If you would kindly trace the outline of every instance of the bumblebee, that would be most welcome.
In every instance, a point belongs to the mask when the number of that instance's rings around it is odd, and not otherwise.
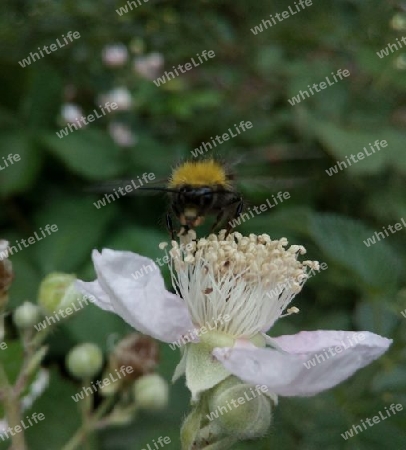
[[[117,198],[121,197],[115,188],[131,184],[135,188],[130,195],[138,195],[161,192],[167,194],[169,201],[169,209],[166,215],[166,227],[175,241],[177,235],[182,235],[202,225],[206,217],[212,215],[216,217],[210,231],[215,231],[224,226],[228,235],[232,227],[233,219],[238,218],[245,208],[246,204],[241,193],[237,187],[233,167],[242,161],[240,160],[224,163],[216,158],[184,161],[174,168],[169,178],[147,182],[143,176],[145,184],[138,178],[139,185],[133,180],[110,181],[86,190],[90,192],[114,192]],[[238,177],[239,184],[247,183],[251,186],[260,185],[273,188],[281,184],[285,187],[293,186],[304,179],[262,176],[258,174],[250,178]],[[174,218],[178,223],[180,229],[176,230],[174,226]],[[262,162],[260,167],[268,169]],[[255,158],[250,157],[250,163]],[[275,161],[271,160],[274,166]]]
[[[222,164],[210,158],[209,160],[186,162],[174,169],[165,190],[168,194],[170,199],[170,211],[166,216],[167,227],[173,239],[176,233],[173,226],[172,215],[177,218],[182,228],[180,233],[184,234],[202,224],[207,215],[216,215],[216,219],[210,231],[213,231],[226,221],[239,216],[244,206],[241,194],[234,188],[231,175]],[[228,233],[232,227],[228,223],[226,228]]]

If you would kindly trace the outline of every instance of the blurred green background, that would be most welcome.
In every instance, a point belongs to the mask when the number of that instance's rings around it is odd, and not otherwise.
[[[238,444],[235,449],[317,450],[406,448],[406,416],[404,411],[346,441],[339,434],[395,402],[406,406],[406,296],[404,267],[406,236],[404,228],[368,248],[363,241],[382,229],[406,219],[406,45],[381,58],[376,53],[406,35],[406,3],[364,0],[315,2],[303,11],[255,35],[251,29],[295,2],[278,2],[149,0],[121,16],[115,11],[126,4],[123,0],[75,1],[3,0],[0,6],[0,165],[9,153],[19,154],[22,160],[0,171],[0,236],[14,243],[47,225],[57,224],[59,231],[12,256],[16,277],[11,292],[11,310],[27,299],[35,301],[40,280],[51,271],[69,272],[90,280],[94,275],[90,257],[91,249],[107,247],[134,251],[153,258],[163,256],[157,245],[168,237],[162,220],[168,204],[163,196],[121,198],[99,209],[93,205],[103,194],[87,194],[84,188],[113,179],[125,179],[152,172],[157,178],[166,177],[181,159],[192,157],[191,151],[240,121],[251,121],[254,128],[218,146],[215,153],[224,160],[242,159],[238,172],[249,205],[260,204],[280,190],[289,190],[291,199],[244,223],[238,231],[270,234],[274,238],[286,236],[290,243],[303,244],[308,250],[308,258],[326,262],[329,268],[311,279],[294,303],[302,312],[278,322],[271,335],[318,329],[368,330],[395,340],[388,353],[345,383],[319,396],[308,398],[280,398],[269,435],[257,442]],[[120,318],[90,305],[70,320],[61,324],[49,340],[50,351],[45,364],[51,369],[51,384],[31,410],[45,412],[46,420],[27,431],[29,449],[59,450],[80,423],[77,405],[69,398],[82,387],[63,371],[64,356],[77,342],[96,342],[106,351],[111,342],[131,331]],[[172,387],[169,407],[159,414],[140,414],[132,425],[104,430],[99,435],[100,450],[140,450],[159,436],[170,436],[172,442],[166,449],[179,449],[179,427],[188,409],[189,396],[182,379]],[[88,115],[108,98],[117,100],[122,108],[60,139],[56,134],[79,110]],[[152,81],[174,66],[185,63],[202,50],[214,50],[216,57],[158,88]],[[387,140],[389,146],[331,177],[325,170],[376,140]],[[288,99],[339,69],[350,70],[350,76],[292,107]],[[23,68],[18,62],[44,45],[49,45],[69,31],[79,31],[80,38]],[[180,355],[163,344],[159,371],[169,382]],[[255,184],[250,182],[258,176],[290,179]],[[112,56],[111,45],[122,50]]]

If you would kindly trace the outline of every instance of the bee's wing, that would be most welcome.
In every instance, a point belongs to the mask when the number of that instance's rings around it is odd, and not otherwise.
[[[233,158],[227,158],[226,164],[232,167],[234,167],[242,163],[247,164],[254,164],[260,162],[279,163],[287,162],[293,160],[306,160],[319,159],[324,156],[320,151],[313,147],[303,145],[294,143],[278,143],[265,146],[245,148],[237,148],[233,149]]]
[[[132,186],[133,190],[127,194],[131,196],[144,195],[157,195],[157,194],[171,191],[166,188],[167,180],[166,178],[151,181],[147,183],[145,183],[136,178],[131,179],[121,180],[114,180],[105,182],[87,187],[83,190],[88,193],[112,193],[120,189],[120,188],[125,190],[126,186]]]
[[[255,181],[258,175],[263,175],[268,174],[272,177],[276,174],[280,174],[282,166],[285,170],[287,166],[294,169],[300,166],[300,162],[307,165],[307,163],[311,164],[324,156],[316,148],[293,143],[279,143],[266,146],[251,148],[235,148],[226,154],[219,151],[215,156],[223,165],[230,180],[238,180],[242,177],[250,177]],[[298,162],[293,167],[290,163],[293,161]],[[295,176],[291,169],[289,176]],[[263,185],[265,177],[260,181]],[[290,181],[288,181],[287,185],[291,185]]]
[[[246,176],[242,176],[237,179],[236,184],[240,190],[249,192],[261,190],[270,190],[287,189],[296,188],[310,181],[310,177],[283,177],[261,176],[250,177]]]

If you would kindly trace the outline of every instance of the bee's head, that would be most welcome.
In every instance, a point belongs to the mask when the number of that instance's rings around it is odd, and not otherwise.
[[[200,215],[199,214],[197,209],[193,207],[186,207],[180,215],[179,220],[181,224],[181,225],[185,225],[192,229],[202,224],[204,220],[204,216]]]
[[[178,201],[186,206],[206,207],[209,207],[213,200],[213,189],[208,186],[193,186],[187,185],[181,187],[178,192]]]

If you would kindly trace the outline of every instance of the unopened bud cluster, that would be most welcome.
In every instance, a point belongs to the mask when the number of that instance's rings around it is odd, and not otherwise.
[[[109,365],[111,369],[119,368],[123,365],[127,367],[132,367],[133,370],[128,378],[132,380],[136,380],[143,375],[148,374],[153,372],[157,366],[159,358],[159,348],[157,342],[148,336],[145,336],[137,333],[133,333],[121,340],[115,348],[110,356]]]
[[[9,250],[9,245],[8,241],[0,240],[0,309],[6,305],[2,305],[3,302],[6,303],[7,293],[11,285],[14,276],[12,268],[12,263],[7,259]]]

